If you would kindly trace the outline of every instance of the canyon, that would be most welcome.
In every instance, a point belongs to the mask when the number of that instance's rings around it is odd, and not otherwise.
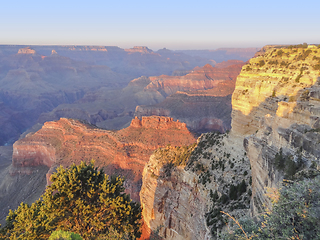
[[[105,130],[94,125],[76,120],[63,118],[52,122],[45,122],[40,131],[36,128],[13,144],[12,166],[8,160],[3,164],[12,177],[34,176],[34,178],[46,175],[48,184],[50,175],[58,165],[69,166],[73,163],[95,159],[97,166],[104,167],[106,173],[115,173],[126,177],[125,187],[133,199],[142,203],[144,224],[142,240],[155,236],[167,239],[217,239],[232,221],[227,214],[233,215],[236,219],[243,217],[256,217],[267,208],[272,206],[271,201],[267,196],[268,191],[277,191],[281,186],[283,179],[290,181],[313,177],[320,174],[319,150],[320,68],[320,48],[314,45],[304,46],[266,46],[245,64],[239,61],[229,61],[218,63],[214,67],[207,65],[186,71],[176,72],[175,76],[162,75],[138,77],[130,81],[127,86],[121,89],[123,99],[132,100],[130,111],[123,111],[120,119],[116,117],[117,112],[105,109],[97,115],[91,115],[89,120],[99,124],[99,119],[108,116],[118,120],[125,126],[130,118],[130,125],[120,130]],[[121,94],[116,89],[108,96],[106,87],[85,94],[76,104],[103,103],[106,98]],[[158,55],[147,48],[135,48],[125,51],[129,54]],[[222,134],[216,132],[204,133],[196,140],[195,136],[187,129],[219,130]],[[55,111],[42,114],[44,120]],[[122,99],[113,103],[120,106]],[[205,119],[205,113],[213,115]],[[142,103],[149,100],[149,106]],[[5,114],[10,109],[3,108]],[[7,185],[2,185],[2,193]],[[225,117],[223,114],[222,109],[226,109]],[[155,114],[163,116],[145,116]],[[29,194],[25,199],[32,199]]]
[[[166,97],[162,102],[152,105],[138,105],[135,110],[135,117],[148,116],[152,115],[169,116],[186,123],[189,129],[196,132],[202,132],[215,131],[224,132],[230,129],[231,125],[231,95],[234,90],[236,78],[244,64],[242,61],[231,61],[219,63],[214,66],[206,65],[201,68],[197,67],[191,72],[183,76],[178,77],[168,76],[150,77],[150,83],[144,88],[144,92],[151,91],[156,92],[158,96]]]
[[[73,163],[95,159],[96,166],[103,167],[108,174],[119,174],[126,177],[125,188],[133,199],[141,202],[144,222],[142,239],[157,237],[168,239],[218,239],[221,232],[226,231],[227,224],[232,224],[229,214],[237,219],[244,217],[256,217],[272,205],[267,195],[269,191],[277,191],[281,186],[283,179],[290,181],[306,178],[311,178],[319,174],[319,152],[320,52],[319,47],[312,45],[306,47],[296,46],[266,46],[243,66],[243,62],[231,61],[219,63],[214,67],[207,65],[172,76],[163,75],[139,77],[129,82],[121,91],[128,93],[124,98],[137,100],[130,105],[136,109],[123,115],[123,119],[131,119],[130,125],[120,130],[105,130],[94,125],[76,120],[64,118],[51,122],[45,122],[41,129],[36,127],[13,145],[11,165],[9,160],[10,148],[3,156],[3,181],[1,186],[3,217],[5,216],[6,206],[14,206],[6,197],[15,184],[22,190],[24,180],[26,189],[18,199],[31,202],[49,182],[49,177],[58,165],[69,166]],[[209,128],[225,133],[210,132],[202,134],[197,140],[189,131],[192,127],[192,116],[202,118],[193,128],[200,130],[200,121],[205,132]],[[99,95],[92,91],[87,93],[79,100],[79,104],[93,102],[105,97],[107,90],[102,88]],[[99,115],[91,116],[93,121],[104,115],[117,119],[113,111],[101,111]],[[129,54],[150,54],[150,50],[145,48],[134,48]],[[229,118],[217,115],[229,103]],[[217,109],[212,118],[205,119],[204,112],[211,113],[210,106]],[[154,99],[151,105],[143,105],[144,99]],[[4,114],[10,110],[3,107]],[[42,114],[43,120],[47,115],[53,113]],[[145,116],[155,114],[163,116]],[[195,80],[197,84],[189,84]],[[122,122],[124,126],[127,120]]]
[[[109,129],[120,129],[128,126],[133,116],[139,116],[137,117],[156,115],[171,117],[177,120],[187,123],[187,127],[196,132],[217,130],[223,132],[230,128],[231,117],[231,95],[234,89],[236,76],[238,75],[244,63],[241,61],[231,60],[226,62],[218,63],[216,68],[208,64],[203,67],[197,67],[185,75],[181,76],[172,76],[164,75],[147,77],[145,76],[133,79],[123,89],[111,91],[106,88],[101,88],[96,91],[91,91],[87,93],[79,100],[71,104],[61,104],[50,112],[41,114],[39,118],[39,122],[57,120],[62,117],[81,119],[85,120],[102,128]]]
[[[133,119],[129,127],[116,131],[108,131],[76,120],[63,118],[54,122],[46,122],[42,128],[36,132],[27,134],[25,138],[19,140],[13,144],[12,165],[10,172],[11,175],[20,174],[33,174],[32,168],[38,166],[45,166],[49,168],[47,174],[47,184],[49,184],[50,175],[59,166],[69,167],[72,164],[80,164],[82,161],[89,162],[94,159],[96,167],[104,168],[105,172],[110,175],[120,175],[126,178],[125,185],[127,191],[135,201],[139,201],[139,193],[141,186],[142,171],[152,152],[158,148],[168,145],[177,146],[189,145],[195,141],[194,137],[188,130],[185,123],[173,121],[173,118],[152,116],[154,117],[144,117],[140,120],[137,118]]]
[[[164,49],[154,51],[146,47],[136,47],[128,49],[122,49],[118,47],[106,46],[36,46],[0,45],[0,126],[3,130],[0,134],[0,145],[12,145],[22,133],[38,123],[42,124],[47,121],[57,120],[61,117],[67,117],[81,119],[108,129],[119,129],[129,126],[137,105],[150,105],[159,103],[165,98],[161,95],[155,95],[148,91],[149,95],[143,93],[129,83],[134,79],[143,76],[147,78],[152,76],[186,74],[191,72],[196,66],[203,66],[207,64],[215,65],[233,58],[246,61],[255,53],[254,49],[247,49],[248,56],[242,55],[243,49],[236,50],[233,55],[227,54],[227,50],[223,51],[209,51],[207,56],[199,57],[197,53],[191,55],[181,52]],[[219,60],[214,60],[215,56],[219,56]],[[135,96],[138,90],[140,94]]]
[[[187,160],[182,164],[175,164],[175,160],[180,153],[178,148],[157,150],[150,158],[143,171],[143,182],[140,195],[145,225],[151,236],[158,235],[165,239],[214,239],[219,238],[219,233],[226,230],[226,224],[232,224],[232,220],[224,213],[229,214],[237,219],[243,216],[257,217],[266,209],[272,206],[271,201],[267,196],[269,191],[276,192],[281,186],[283,178],[293,182],[298,179],[311,178],[319,174],[319,111],[320,51],[317,46],[310,45],[306,48],[299,46],[267,46],[246,64],[237,78],[235,90],[232,96],[232,127],[230,133],[222,135],[216,135],[212,133],[203,134],[198,140],[197,144]]]

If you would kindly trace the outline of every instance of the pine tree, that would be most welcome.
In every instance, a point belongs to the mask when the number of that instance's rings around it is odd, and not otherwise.
[[[48,239],[52,231],[59,230],[69,231],[80,234],[84,239],[95,239],[100,235],[106,234],[111,228],[120,233],[126,233],[132,240],[140,236],[141,218],[141,210],[139,204],[131,201],[129,195],[125,194],[123,184],[124,180],[119,177],[109,177],[101,170],[94,168],[94,163],[87,164],[83,162],[79,166],[73,165],[67,169],[60,167],[57,170],[51,177],[52,184],[45,191],[40,200],[30,206],[23,204],[14,212],[10,212],[7,218],[7,224],[5,228],[7,235],[10,239],[23,238],[27,235],[27,239]]]

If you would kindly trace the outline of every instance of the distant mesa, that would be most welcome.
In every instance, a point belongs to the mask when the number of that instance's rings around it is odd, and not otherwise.
[[[58,52],[57,54],[56,50],[53,49],[51,53],[51,55],[58,55]]]
[[[145,46],[134,46],[134,47],[129,49],[125,49],[125,51],[129,53],[129,54],[132,53],[150,54],[157,54],[152,51],[152,50]]]
[[[24,47],[26,48],[22,48],[18,50],[18,54],[36,54],[36,51],[35,50],[30,48],[31,47]]]

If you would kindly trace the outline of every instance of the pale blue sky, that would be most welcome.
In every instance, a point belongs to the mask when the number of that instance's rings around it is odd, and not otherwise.
[[[269,44],[320,43],[320,0],[308,1],[285,0],[251,1],[220,0],[216,1],[182,1],[178,0],[146,1],[141,0],[131,1],[123,0],[105,1],[93,0],[89,1],[59,0],[1,0],[0,9],[0,44],[88,45],[118,46],[124,48],[136,46],[147,46],[154,50],[165,47],[171,49],[214,49],[222,47],[260,47]]]

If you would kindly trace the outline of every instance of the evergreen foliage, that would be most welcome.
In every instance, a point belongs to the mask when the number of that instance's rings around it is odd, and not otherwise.
[[[76,234],[71,232],[59,230],[55,231],[50,235],[50,236],[48,240],[83,240],[79,234]]]
[[[41,199],[31,205],[23,203],[14,211],[10,211],[6,221],[6,225],[2,230],[6,235],[6,239],[48,239],[51,233],[56,230],[60,230],[69,231],[80,234],[84,239],[95,239],[101,235],[108,233],[109,229],[113,229],[120,234],[124,233],[128,235],[130,239],[134,239],[140,236],[141,218],[141,212],[140,205],[131,201],[129,195],[125,194],[123,184],[124,180],[119,177],[110,177],[104,174],[103,170],[99,170],[94,167],[94,163],[87,164],[83,162],[79,165],[73,165],[67,169],[60,167],[57,170],[51,177],[52,184],[47,188]]]
[[[299,239],[303,240],[316,239],[320,239],[320,190],[320,176],[313,179],[307,179],[292,183],[288,183],[281,188],[279,198],[274,200],[272,211],[267,210],[258,222],[254,222],[252,219],[248,218],[239,219],[239,225],[234,225],[228,233],[221,234],[220,239]],[[242,229],[238,228],[241,226]]]

